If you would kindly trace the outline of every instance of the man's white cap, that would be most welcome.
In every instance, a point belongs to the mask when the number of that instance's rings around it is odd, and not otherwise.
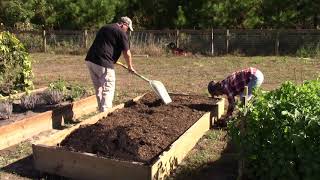
[[[132,21],[129,17],[125,16],[126,17],[121,17],[121,22],[128,24],[128,26],[131,32],[132,30],[133,32]]]

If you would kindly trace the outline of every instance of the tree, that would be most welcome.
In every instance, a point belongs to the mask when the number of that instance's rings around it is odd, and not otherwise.
[[[13,27],[17,22],[26,23],[30,22],[30,20],[33,16],[34,14],[30,9],[30,4],[24,2],[20,0],[12,0],[10,1],[6,1],[2,2],[2,14],[3,12],[2,20],[3,20],[5,25]]]
[[[184,14],[184,12],[181,5],[179,5],[178,8],[177,15],[177,19],[175,21],[175,25],[179,28],[183,27],[186,23],[186,18]]]
[[[118,1],[108,0],[55,0],[51,2],[53,6],[55,13],[56,19],[55,28],[72,29],[83,29],[85,28],[94,29],[112,21],[115,15],[116,8],[119,3]]]

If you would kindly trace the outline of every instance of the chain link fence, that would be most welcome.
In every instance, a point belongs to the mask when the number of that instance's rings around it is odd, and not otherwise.
[[[154,55],[157,50],[157,55],[161,55],[161,53],[168,52],[168,43],[174,43],[179,48],[194,54],[199,54],[211,56],[223,55],[230,54],[247,55],[251,56],[256,55],[294,55],[303,48],[314,49],[320,48],[320,30],[240,30],[236,29],[232,30],[226,30],[212,29],[210,30],[142,30],[134,31],[129,33],[130,46],[135,54],[145,54]],[[92,43],[95,37],[96,31],[88,31],[17,31],[13,32],[25,45],[30,52],[45,52],[68,53],[85,53]]]

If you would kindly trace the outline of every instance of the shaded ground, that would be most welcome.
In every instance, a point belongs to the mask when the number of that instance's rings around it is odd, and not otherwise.
[[[143,162],[149,164],[164,150],[171,144],[190,127],[207,112],[212,111],[217,100],[203,96],[195,96],[171,95],[173,102],[165,106],[154,93],[149,93],[140,100],[130,106],[112,113],[106,118],[101,120],[93,125],[84,126],[70,134],[60,145],[72,151],[88,152],[96,154],[100,156],[110,157],[125,160],[129,160]]]

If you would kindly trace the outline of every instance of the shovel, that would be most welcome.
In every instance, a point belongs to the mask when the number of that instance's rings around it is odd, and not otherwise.
[[[165,104],[170,104],[168,103],[172,102],[172,101],[165,87],[162,82],[154,80],[150,80],[145,77],[141,75],[136,72],[133,72],[135,75],[148,82],[153,90],[162,100]],[[116,63],[126,69],[129,69],[125,65],[120,62],[118,62]]]

